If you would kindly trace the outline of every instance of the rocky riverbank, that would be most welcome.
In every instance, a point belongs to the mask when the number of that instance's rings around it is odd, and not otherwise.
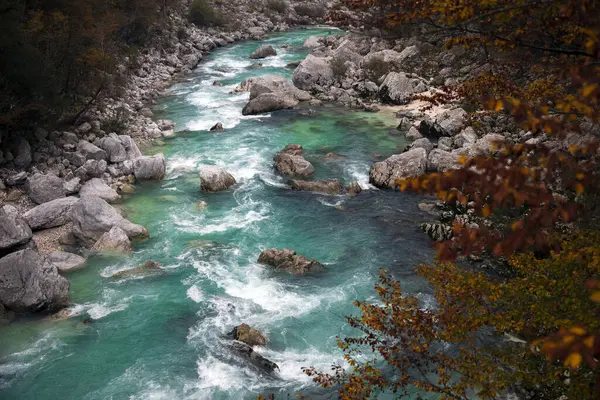
[[[584,120],[580,127],[581,133],[574,133],[562,140],[547,136],[534,136],[532,132],[523,131],[507,115],[489,115],[477,112],[469,113],[460,99],[433,106],[419,97],[441,93],[447,87],[470,80],[492,69],[482,49],[471,48],[468,52],[461,45],[448,49],[444,47],[444,37],[418,35],[392,40],[360,33],[351,33],[342,35],[308,37],[303,47],[312,51],[296,68],[293,77],[295,87],[311,95],[311,105],[323,102],[335,102],[347,107],[376,112],[383,109],[394,112],[399,120],[398,131],[411,141],[404,152],[373,164],[369,173],[371,184],[382,189],[394,188],[397,179],[420,176],[427,173],[437,172],[441,173],[461,167],[461,159],[494,154],[502,143],[515,144],[522,143],[526,144],[543,143],[551,149],[567,149],[572,145],[579,145],[600,138],[600,127]],[[452,238],[452,225],[456,222],[467,224],[490,224],[485,220],[475,217],[474,211],[468,206],[463,209],[451,209],[440,203],[423,203],[422,209],[429,212],[437,220],[421,225],[422,230],[435,241],[443,241]]]
[[[216,48],[238,41],[263,38],[268,32],[284,31],[294,26],[323,23],[324,5],[316,2],[290,2],[284,10],[269,10],[266,4],[260,7],[253,2],[217,5],[215,11],[233,23],[217,28],[200,28],[188,22],[186,13],[173,12],[150,48],[140,50],[134,68],[126,73],[127,78],[119,97],[104,99],[93,106],[74,127],[63,127],[59,130],[39,128],[32,132],[14,132],[0,150],[0,218],[3,227],[0,232],[0,264],[12,266],[0,270],[0,321],[14,318],[16,314],[57,310],[69,304],[68,295],[69,282],[58,273],[82,266],[82,256],[96,252],[128,252],[131,248],[130,240],[148,237],[146,228],[131,223],[112,205],[135,190],[134,183],[146,180],[159,180],[164,177],[166,168],[164,155],[144,156],[140,149],[175,134],[175,126],[171,121],[153,119],[152,106],[167,86],[195,68],[205,54]],[[19,279],[21,271],[27,271],[27,279]],[[121,69],[126,69],[131,60],[125,60]]]

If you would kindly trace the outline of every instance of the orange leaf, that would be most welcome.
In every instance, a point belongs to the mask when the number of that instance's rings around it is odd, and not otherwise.
[[[565,360],[564,365],[568,367],[573,369],[577,369],[581,364],[582,360],[582,356],[578,353],[572,353],[568,355],[568,356]]]

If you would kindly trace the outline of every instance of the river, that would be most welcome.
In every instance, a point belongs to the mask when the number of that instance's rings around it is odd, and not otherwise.
[[[136,243],[134,255],[126,257],[95,257],[81,270],[68,274],[75,316],[63,321],[31,319],[17,322],[0,330],[0,399],[253,399],[259,394],[275,393],[281,398],[295,398],[295,393],[328,398],[332,395],[316,387],[300,369],[309,365],[325,369],[342,358],[335,337],[354,333],[345,323],[343,316],[357,312],[351,303],[356,299],[377,301],[374,288],[380,268],[387,268],[427,305],[432,295],[412,271],[419,263],[433,260],[429,240],[419,231],[418,223],[426,218],[417,208],[419,197],[398,192],[377,190],[367,185],[370,164],[405,148],[405,139],[395,130],[396,120],[391,114],[358,112],[329,106],[277,112],[264,116],[243,117],[241,112],[249,93],[228,94],[244,78],[274,73],[291,78],[292,72],[285,64],[303,59],[308,51],[279,49],[281,45],[300,46],[309,35],[326,34],[329,29],[311,29],[275,34],[263,41],[235,44],[212,52],[186,80],[173,86],[169,94],[160,100],[155,111],[157,117],[175,120],[178,130],[190,129],[151,151],[166,153],[168,173],[164,181],[142,183],[123,205],[129,219],[148,228],[152,239]],[[358,180],[365,190],[355,198],[291,191],[273,168],[273,155],[288,143],[302,143],[316,170],[315,178],[340,178],[345,184]],[[267,334],[268,346],[256,350],[281,367],[276,376],[265,376],[228,350],[226,334],[243,321]],[[262,248],[291,248],[326,265],[323,273],[298,277],[273,272],[255,262]],[[239,182],[232,190],[209,195],[199,191],[199,165],[214,164],[229,170]],[[148,260],[158,261],[168,270],[164,275],[119,281],[109,279],[114,272],[139,265]],[[248,56],[261,42],[275,45],[279,55],[263,60],[263,68],[251,69]],[[226,131],[213,133],[207,130],[220,120]],[[332,159],[322,157],[331,151],[344,157]],[[202,200],[209,204],[205,210],[197,205]],[[212,86],[217,79],[225,86]]]

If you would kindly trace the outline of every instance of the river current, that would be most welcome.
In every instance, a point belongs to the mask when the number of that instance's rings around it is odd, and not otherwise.
[[[300,46],[308,36],[328,33],[329,29],[314,29],[275,34],[263,41],[235,44],[212,52],[186,80],[175,85],[156,107],[155,116],[176,121],[178,130],[188,129],[154,150],[167,157],[167,175],[164,181],[142,183],[123,205],[129,219],[147,227],[152,238],[135,244],[135,253],[126,257],[93,257],[83,269],[68,274],[74,317],[61,321],[33,319],[16,322],[0,330],[0,399],[252,399],[261,394],[275,393],[278,398],[294,398],[297,392],[316,398],[331,398],[333,394],[316,387],[300,368],[313,366],[325,369],[342,358],[335,337],[356,333],[345,324],[344,316],[355,313],[353,300],[377,300],[374,288],[380,268],[386,268],[426,305],[431,303],[431,294],[413,272],[418,263],[432,261],[432,251],[427,237],[419,231],[418,223],[426,218],[417,208],[419,197],[397,192],[377,190],[367,183],[370,164],[404,149],[405,140],[394,127],[398,123],[391,113],[365,113],[326,105],[244,118],[241,112],[249,93],[229,94],[246,77],[274,74],[291,78],[292,70],[284,68],[287,63],[304,59],[308,51],[280,49],[281,45]],[[301,143],[316,170],[315,179],[338,178],[348,184],[357,180],[365,190],[355,198],[291,191],[273,168],[273,156],[288,143]],[[280,371],[273,376],[265,375],[228,350],[227,333],[243,322],[266,333],[269,344],[256,350],[279,365]],[[273,272],[255,262],[262,249],[291,248],[326,265],[324,272],[300,277]],[[200,193],[198,172],[201,164],[215,164],[231,172],[239,183],[231,190],[214,194]],[[163,275],[114,281],[110,278],[115,272],[142,264],[147,260],[159,261],[167,271]],[[271,43],[279,55],[262,60],[263,67],[251,70],[248,55],[261,43]],[[225,126],[224,132],[208,132],[217,121]],[[330,152],[342,157],[323,157]],[[217,79],[225,86],[212,86]]]

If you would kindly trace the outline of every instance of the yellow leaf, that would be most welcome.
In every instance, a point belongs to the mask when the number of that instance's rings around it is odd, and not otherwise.
[[[583,180],[585,176],[583,173],[577,173],[576,175],[576,179],[579,180]]]
[[[586,334],[586,330],[580,327],[574,327],[570,329],[571,332],[577,335],[582,336]]]
[[[597,86],[596,84],[592,84],[594,85],[589,85],[584,87],[582,91],[583,96],[586,97],[587,97],[596,90]]]
[[[523,224],[523,221],[515,221],[511,226],[512,230],[515,231],[516,231],[522,228]]]
[[[589,348],[593,348],[595,339],[594,338],[593,336],[588,336],[584,341],[585,346]]]
[[[488,217],[491,213],[491,211],[489,205],[485,205],[482,210],[482,214],[484,217]]]
[[[593,302],[600,303],[600,291],[597,291],[591,294],[590,298]]]
[[[568,367],[573,369],[577,369],[581,364],[582,360],[582,356],[580,354],[576,353],[573,353],[569,354],[564,363],[564,365]]]
[[[581,183],[577,183],[575,186],[575,190],[578,195],[580,195],[584,192],[584,188],[582,184]]]

